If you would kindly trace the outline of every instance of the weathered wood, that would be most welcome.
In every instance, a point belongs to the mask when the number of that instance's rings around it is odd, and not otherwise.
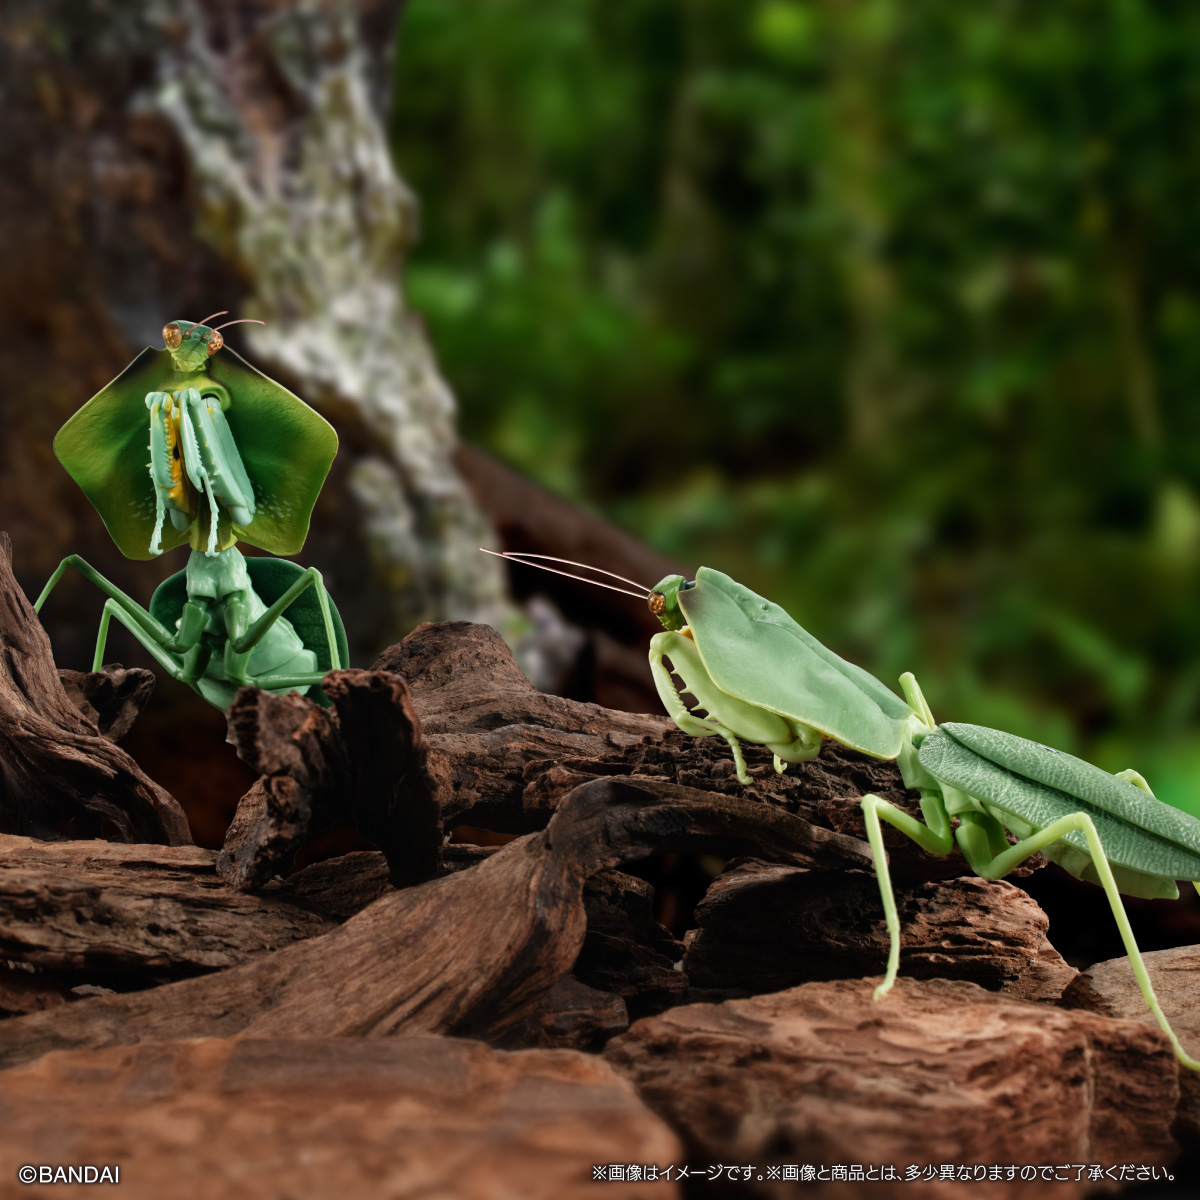
[[[620,996],[586,985],[573,975],[567,975],[549,989],[537,1044],[545,1047],[582,1049],[594,1047],[629,1027],[629,1016],[624,999]]]
[[[230,736],[243,760],[262,775],[243,798],[228,831],[217,867],[224,880],[237,890],[253,891],[290,866],[303,840],[342,819],[352,818],[361,834],[384,852],[393,886],[402,887],[425,881],[436,873],[441,845],[440,811],[427,767],[421,729],[403,678],[383,671],[342,670],[329,673],[323,682],[332,710],[296,694],[279,696],[254,688],[241,688],[229,711]]]
[[[574,975],[595,989],[622,997],[633,1019],[664,1009],[681,1000],[688,988],[688,977],[675,966],[683,958],[684,946],[655,921],[653,913],[654,890],[648,883],[619,871],[609,870],[598,873],[585,883],[583,898],[587,916],[587,932],[574,968]]]
[[[900,979],[884,1002],[872,1002],[873,979],[816,983],[752,999],[679,1007],[639,1022],[607,1045],[605,1056],[636,1083],[645,1102],[680,1132],[690,1153],[714,1162],[893,1165],[901,1180],[857,1185],[880,1197],[943,1196],[946,1185],[902,1181],[909,1164],[998,1165],[1124,1163],[1167,1165],[1177,1153],[1169,1132],[1179,1091],[1175,1061],[1165,1036],[1143,1024],[1011,1000],[962,981]],[[1066,1182],[987,1182],[986,1174],[969,1192],[980,1197],[1080,1197],[1095,1186],[1071,1174]],[[746,1195],[781,1195],[753,1181],[743,1187]]]
[[[1185,946],[1143,954],[1159,1003],[1184,1047],[1193,1058],[1200,1057],[1200,946]],[[1095,964],[1079,974],[1063,994],[1063,1004],[1068,1008],[1084,1010],[1115,1018],[1132,1019],[1157,1028],[1156,1020],[1147,1005],[1126,957]],[[1200,1147],[1200,1074],[1179,1065],[1181,1087],[1175,1136],[1193,1147]]]
[[[120,1164],[120,1183],[113,1191],[134,1200],[186,1195],[197,1200],[247,1200],[264,1197],[321,1200],[331,1197],[469,1197],[473,1200],[580,1200],[597,1195],[590,1164],[613,1162],[680,1162],[678,1139],[639,1100],[631,1086],[601,1059],[566,1050],[499,1052],[469,1040],[421,1037],[383,1043],[348,1040],[210,1040],[64,1054],[0,1074],[0,1186],[8,1196],[24,1163]],[[643,1200],[679,1200],[678,1185],[661,1181],[620,1186],[620,1196]]]
[[[0,1063],[9,1065],[66,1046],[97,1046],[185,1036],[379,1036],[433,1032],[482,1037],[496,1044],[517,1044],[535,1038],[548,989],[572,969],[587,928],[582,886],[595,872],[656,852],[738,842],[759,855],[802,866],[817,862],[862,868],[869,856],[861,842],[816,827],[775,807],[741,796],[717,796],[651,779],[595,780],[577,788],[560,806],[547,830],[512,842],[471,869],[386,895],[333,931],[224,972],[129,995],[98,997],[59,1011],[0,1022]]]
[[[186,817],[174,798],[141,771],[132,758],[101,733],[68,697],[52,657],[50,642],[12,573],[11,544],[7,533],[0,533],[0,832],[50,839],[100,837],[132,842],[184,845],[191,843]]]
[[[154,672],[140,668],[126,668],[119,664],[107,664],[98,672],[83,672],[59,668],[58,674],[68,698],[99,730],[102,736],[116,743],[128,732],[153,691],[155,680]]]
[[[712,989],[746,988],[755,993],[777,991],[812,980],[848,979],[884,971],[889,947],[878,883],[873,872],[829,872],[737,859],[713,882],[695,913],[697,929],[688,946],[682,966],[693,986]],[[966,877],[911,885],[895,890],[901,928],[901,974],[912,977],[965,979],[994,989],[1016,982],[1037,963],[1049,924],[1045,914],[1027,894],[1007,882]]]
[[[198,847],[127,846],[94,841],[48,843],[0,834],[0,957],[29,963],[47,970],[89,970],[148,976],[146,982],[226,968],[336,927],[337,919],[319,912],[319,898],[310,891],[307,908],[283,892],[254,898],[229,891],[215,875],[215,853]]]

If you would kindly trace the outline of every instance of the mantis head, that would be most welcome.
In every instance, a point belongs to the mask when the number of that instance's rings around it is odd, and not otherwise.
[[[682,575],[671,575],[666,577],[652,589],[646,600],[650,609],[668,631],[681,631],[688,623],[678,603],[678,592],[694,587],[696,583],[686,581]]]
[[[236,323],[266,323],[249,318],[226,323],[218,327],[210,327],[206,323],[216,317],[227,314],[219,311],[207,317],[201,322],[194,323],[184,320],[174,320],[164,326],[162,332],[165,347],[171,355],[175,369],[181,373],[190,374],[204,369],[207,359],[219,351],[225,343],[219,330]]]

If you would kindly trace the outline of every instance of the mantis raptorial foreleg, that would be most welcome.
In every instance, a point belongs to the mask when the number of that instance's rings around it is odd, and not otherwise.
[[[899,961],[899,922],[881,835],[880,819],[884,819],[934,855],[948,853],[956,840],[972,869],[984,879],[1001,879],[1037,852],[1075,831],[1083,832],[1100,883],[1105,892],[1136,979],[1148,1007],[1163,1031],[1168,1037],[1180,1061],[1189,1068],[1200,1070],[1200,1061],[1191,1058],[1182,1047],[1161,1008],[1131,928],[1113,873],[1092,819],[1083,811],[1066,815],[1013,845],[1008,845],[1000,821],[982,812],[962,812],[958,829],[952,834],[943,802],[922,799],[922,808],[928,822],[937,808],[935,828],[929,828],[887,802],[872,795],[863,796],[862,804],[876,867],[890,939],[889,960],[884,982],[874,991],[878,1000],[893,986]]]
[[[682,731],[695,736],[722,736],[732,751],[739,782],[751,784],[738,738],[767,746],[773,752],[776,771],[783,770],[783,762],[807,762],[819,753],[822,737],[815,729],[803,726],[767,709],[740,700],[720,690],[709,676],[693,639],[684,632],[666,631],[653,636],[650,645],[650,664],[657,691],[668,713]],[[696,697],[697,705],[708,713],[707,719],[698,717],[685,706],[663,658],[669,658],[687,691]]]

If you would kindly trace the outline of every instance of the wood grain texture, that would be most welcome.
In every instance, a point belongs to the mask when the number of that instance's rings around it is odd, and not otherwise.
[[[407,1198],[468,1197],[472,1200],[578,1200],[598,1194],[590,1176],[592,1162],[679,1162],[679,1141],[602,1059],[566,1050],[530,1050],[507,1054],[466,1039],[414,1037],[384,1043],[347,1040],[211,1039],[55,1055],[0,1075],[0,1189],[7,1189],[23,1163],[120,1163],[121,1179],[114,1191],[136,1200],[186,1195],[197,1200],[260,1200],[264,1197],[323,1200],[331,1196]],[[644,1200],[679,1200],[677,1184],[619,1185],[620,1196]]]
[[[185,815],[173,797],[141,771],[136,762],[107,737],[68,697],[53,659],[48,638],[12,573],[11,544],[7,533],[0,533],[0,832],[28,835],[46,839],[100,837],[128,842],[186,845],[192,842]]]
[[[690,1152],[722,1162],[895,1165],[902,1178],[908,1164],[951,1164],[1170,1163],[1178,1151],[1168,1132],[1179,1093],[1175,1060],[1165,1036],[1141,1023],[1007,999],[965,982],[901,979],[884,1002],[871,1001],[876,978],[816,983],[750,999],[684,1006],[640,1021],[606,1047],[606,1058],[635,1082],[646,1103],[680,1132]],[[1085,1179],[1065,1182],[971,1182],[969,1195],[989,1198],[1078,1197],[1092,1186]],[[947,1184],[916,1182],[857,1184],[879,1197],[945,1196]],[[756,1182],[743,1185],[746,1196],[791,1194]]]
[[[821,861],[861,867],[869,854],[861,842],[811,825],[779,809],[739,796],[716,796],[656,780],[633,778],[592,781],[573,790],[544,831],[516,840],[469,869],[382,897],[334,931],[287,947],[267,957],[220,973],[128,995],[96,997],[62,1010],[0,1022],[0,1064],[11,1065],[66,1046],[99,1046],[186,1036],[382,1036],[435,1032],[482,1038],[500,1046],[530,1041],[539,1025],[547,991],[573,968],[585,935],[584,882],[597,872],[655,852],[731,840],[754,845],[760,856],[800,865]]]

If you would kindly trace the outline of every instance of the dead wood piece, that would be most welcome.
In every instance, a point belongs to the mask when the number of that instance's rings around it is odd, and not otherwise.
[[[403,679],[382,671],[343,670],[329,673],[322,683],[333,710],[323,709],[310,699],[293,694],[278,696],[253,687],[240,690],[229,712],[230,735],[241,758],[262,775],[240,802],[218,862],[218,870],[231,888],[253,891],[289,867],[304,840],[342,818],[352,817],[361,834],[380,848],[388,862],[390,882],[399,888],[424,881],[436,873],[441,843],[440,812],[425,764],[425,749],[418,720]]]
[[[49,640],[12,572],[9,534],[0,532],[0,832],[50,839],[101,837],[128,842],[186,845],[192,842],[186,818],[176,800],[144,774],[131,757],[106,738],[69,698],[54,663]]]
[[[1160,1005],[1187,1053],[1200,1059],[1200,946],[1185,946],[1166,950],[1146,952],[1142,954]],[[1061,996],[1065,1007],[1100,1013],[1111,1017],[1132,1019],[1157,1028],[1156,1019],[1147,1007],[1128,960],[1124,957],[1095,964],[1077,975]],[[1200,1146],[1200,1074],[1180,1065],[1179,1070],[1181,1085],[1176,1136],[1192,1147]]]
[[[98,672],[82,672],[59,668],[58,674],[68,697],[81,713],[95,724],[103,736],[114,742],[119,742],[129,730],[153,691],[155,680],[154,672],[141,668],[126,668],[119,664],[107,664]]]
[[[1058,1003],[1067,988],[1080,972],[1068,964],[1060,953],[1052,946],[1047,937],[1043,936],[1037,948],[1037,957],[1033,964],[1017,978],[1004,980],[1000,990],[1012,999]]]
[[[633,1018],[660,1011],[681,999],[688,988],[688,979],[675,965],[683,958],[683,945],[653,918],[654,889],[644,881],[612,869],[595,874],[584,886],[583,898],[587,916],[587,934],[573,973],[596,989],[622,997]]]
[[[343,921],[361,911],[374,901],[392,890],[388,877],[387,861],[380,852],[359,851],[310,865],[274,885],[278,892],[267,890],[261,894],[270,895],[277,894],[318,911],[339,921]]]
[[[870,854],[860,842],[813,826],[777,808],[742,797],[719,797],[649,779],[594,780],[574,790],[545,831],[511,842],[473,868],[386,895],[333,931],[227,971],[130,995],[93,998],[60,1011],[0,1022],[0,1064],[14,1064],[58,1048],[206,1036],[383,1036],[435,1032],[481,1037],[495,1044],[521,1044],[537,1038],[547,990],[572,969],[586,934],[583,883],[598,871],[669,848],[737,843],[798,866],[818,861],[862,867]]]
[[[251,898],[223,888],[214,871],[215,853],[196,847],[131,846],[92,841],[47,843],[0,834],[0,957],[55,971],[83,970],[150,975],[146,983],[226,968],[335,927],[337,918],[314,911],[320,900],[310,892],[308,908],[278,895]]]
[[[405,1198],[452,1196],[480,1199],[576,1200],[596,1195],[590,1164],[612,1162],[680,1162],[678,1139],[638,1099],[631,1086],[600,1058],[566,1050],[495,1051],[475,1041],[418,1036],[384,1043],[351,1039],[173,1041],[164,1045],[62,1054],[0,1074],[0,1118],[6,1134],[0,1147],[0,1176],[11,1181],[25,1162],[121,1164],[120,1194],[137,1200],[185,1194],[198,1200],[244,1200],[272,1195],[314,1200],[332,1196]],[[677,1199],[678,1185],[661,1181],[620,1187],[622,1197]],[[181,1186],[180,1163],[186,1163],[186,1184]]]
[[[26,963],[9,961],[0,958],[0,1018],[22,1015],[57,1007],[67,1002],[70,997],[70,985],[52,975],[38,971]]]
[[[756,993],[780,990],[813,980],[847,979],[884,971],[889,947],[878,883],[873,872],[828,872],[742,859],[733,861],[710,887],[694,916],[698,927],[684,957],[683,970],[694,986],[706,988],[746,988]],[[1049,922],[1044,913],[1028,895],[1011,884],[968,877],[905,886],[895,890],[901,928],[901,973],[912,977],[966,979],[994,989],[1019,978],[1036,964]]]
[[[1142,1024],[1007,999],[963,981],[901,979],[883,1002],[872,1002],[873,979],[814,983],[752,999],[679,1007],[639,1022],[607,1045],[605,1057],[636,1083],[645,1102],[680,1132],[690,1153],[719,1162],[895,1165],[900,1181],[871,1183],[871,1196],[944,1196],[943,1185],[902,1180],[907,1164],[1170,1163],[1178,1152],[1169,1132],[1179,1086],[1167,1038]],[[1066,1182],[972,1182],[970,1195],[988,1197],[1080,1197],[1090,1186],[1086,1179]],[[754,1183],[742,1184],[747,1195],[791,1196],[788,1185]]]
[[[573,975],[567,975],[549,990],[538,1043],[542,1047],[584,1049],[596,1046],[629,1026],[629,1016],[624,999],[620,996],[586,985]]]

